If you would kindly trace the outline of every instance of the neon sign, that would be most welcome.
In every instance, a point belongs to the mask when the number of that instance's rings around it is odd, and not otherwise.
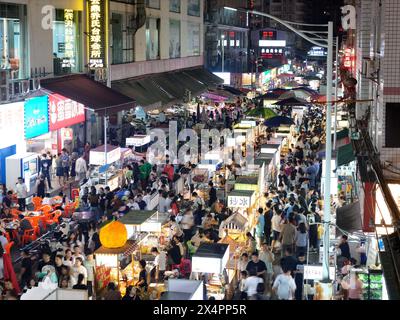
[[[346,48],[344,53],[343,64],[345,68],[350,69],[354,68],[355,66],[355,58],[354,60],[355,54],[355,50],[350,48]]]
[[[88,21],[89,25],[88,28],[90,33],[89,36],[89,68],[104,68],[106,64],[105,59],[105,49],[106,45],[105,32],[105,20],[106,2],[108,1],[102,0],[88,0]]]
[[[75,67],[75,47],[74,30],[74,26],[73,22],[74,16],[73,10],[69,9],[65,9],[64,11],[64,15],[65,37],[65,59],[63,59],[62,67],[64,68],[69,67]]]

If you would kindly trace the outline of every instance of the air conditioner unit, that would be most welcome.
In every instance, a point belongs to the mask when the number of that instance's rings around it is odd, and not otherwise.
[[[376,68],[375,60],[374,60],[370,58],[363,58],[362,65],[361,75],[366,78],[369,79],[375,78]]]

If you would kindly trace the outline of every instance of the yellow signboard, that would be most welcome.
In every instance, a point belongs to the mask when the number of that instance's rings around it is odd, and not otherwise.
[[[88,6],[87,10],[88,20],[87,18],[88,23],[89,39],[88,43],[89,61],[89,68],[105,68],[107,63],[107,32],[108,0],[88,0]]]

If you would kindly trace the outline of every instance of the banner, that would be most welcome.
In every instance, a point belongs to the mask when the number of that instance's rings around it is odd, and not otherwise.
[[[60,129],[65,128],[78,123],[85,122],[85,112],[84,105],[60,95],[56,94],[52,94],[49,98],[49,113],[50,131],[54,131]]]

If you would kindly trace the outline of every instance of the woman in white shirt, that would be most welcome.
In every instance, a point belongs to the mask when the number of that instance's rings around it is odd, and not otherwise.
[[[87,282],[87,270],[83,265],[83,260],[79,257],[78,256],[75,260],[75,262],[71,269],[71,285],[73,286],[77,284],[78,282],[78,278],[79,274],[82,274],[84,277],[83,283],[81,284],[86,284]]]
[[[247,253],[243,253],[241,256],[239,261],[238,262],[237,268],[238,274],[238,278],[240,278],[240,274],[242,271],[246,271],[247,266],[249,261],[248,255]]]

